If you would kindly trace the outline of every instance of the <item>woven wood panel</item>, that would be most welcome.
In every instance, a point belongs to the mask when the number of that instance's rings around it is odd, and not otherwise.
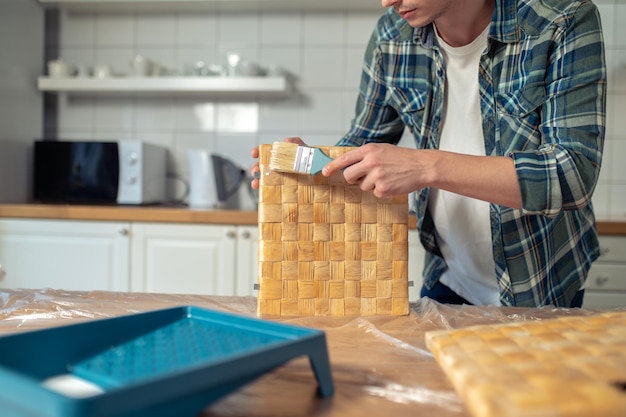
[[[408,195],[379,199],[371,193],[364,193],[356,186],[347,184],[341,173],[328,177],[281,173],[268,169],[272,145],[261,145],[259,163],[261,173],[259,195],[259,270],[258,316],[269,318],[308,316],[407,315],[408,311]],[[321,147],[330,157],[335,158],[350,149],[343,147]]]
[[[587,417],[591,416],[614,417],[626,417],[626,310],[589,316],[565,317],[551,320],[518,322],[513,324],[476,326],[455,330],[430,332],[426,334],[426,343],[462,398],[474,417]]]

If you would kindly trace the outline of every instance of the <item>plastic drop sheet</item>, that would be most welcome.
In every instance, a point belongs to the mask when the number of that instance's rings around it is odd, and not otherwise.
[[[459,328],[481,324],[497,324],[528,320],[542,320],[569,315],[597,314],[597,310],[541,308],[537,309],[443,305],[426,298],[411,304],[409,316],[339,317],[302,317],[277,321],[325,330],[335,386],[335,395],[327,400],[316,396],[316,382],[307,358],[297,359],[263,376],[208,407],[201,416],[281,417],[318,416],[356,417],[369,416],[471,416],[425,345],[424,336],[427,331]],[[188,305],[252,316],[256,315],[256,298],[109,292],[75,292],[47,289],[38,290],[0,289],[0,335],[160,309]]]

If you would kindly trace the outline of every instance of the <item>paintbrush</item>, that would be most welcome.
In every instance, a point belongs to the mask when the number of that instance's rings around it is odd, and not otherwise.
[[[333,160],[333,159],[326,155],[321,149],[309,147],[288,142],[274,142],[271,150],[270,165],[270,169],[281,172],[315,175],[321,172],[324,166]]]

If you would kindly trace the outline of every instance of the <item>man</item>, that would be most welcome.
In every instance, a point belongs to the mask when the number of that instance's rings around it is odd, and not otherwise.
[[[587,273],[599,250],[591,199],[599,174],[605,127],[606,79],[602,33],[597,8],[588,0],[381,0],[390,10],[379,20],[366,50],[359,96],[351,129],[337,145],[359,147],[328,164],[321,173],[328,176],[342,169],[346,181],[380,197],[416,191],[418,229],[426,254],[422,294],[443,302],[493,305],[581,307]],[[396,147],[405,127],[412,131],[417,150]]]

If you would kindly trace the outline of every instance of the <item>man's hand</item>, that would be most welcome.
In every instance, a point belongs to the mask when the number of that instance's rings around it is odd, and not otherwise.
[[[367,144],[345,153],[325,166],[321,174],[329,176],[341,169],[347,183],[357,185],[364,191],[372,191],[377,198],[401,194],[407,194],[421,187],[418,180],[422,177],[417,173],[421,166],[417,163],[418,155],[415,149],[404,148],[388,144]]]

